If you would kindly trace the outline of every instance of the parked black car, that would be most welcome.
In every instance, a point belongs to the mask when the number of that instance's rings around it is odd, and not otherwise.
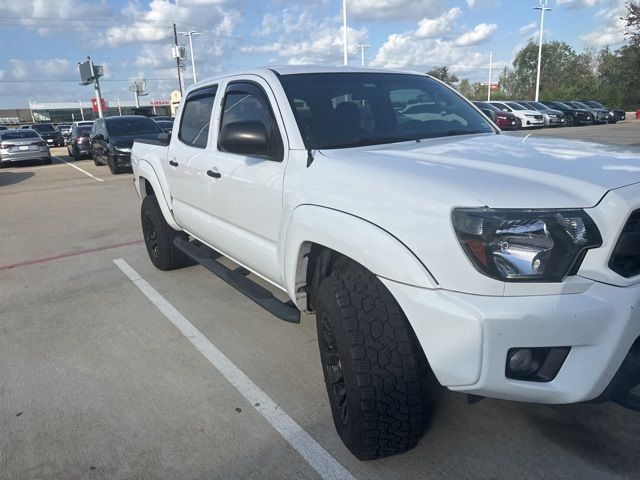
[[[40,124],[24,125],[20,129],[31,129],[36,131],[45,141],[49,147],[54,146],[59,147],[64,146],[64,139],[61,133],[55,128],[53,124],[49,123],[38,123]]]
[[[160,120],[156,117],[152,119],[166,132],[171,134],[173,127],[173,120]]]
[[[542,104],[552,109],[561,111],[565,114],[566,126],[583,125],[590,125],[594,123],[593,115],[589,110],[579,109],[564,103],[556,101],[543,101]]]
[[[74,125],[71,130],[69,138],[67,142],[67,148],[70,156],[76,159],[78,159],[84,156],[87,157],[91,156],[90,135],[92,127],[88,126]]]
[[[1,125],[0,126],[0,131],[3,130],[8,130],[9,128],[5,126]]]
[[[618,121],[622,121],[626,119],[626,111],[621,109],[615,109],[609,108],[605,106],[601,103],[596,101],[583,101],[581,102],[593,108],[597,108],[604,109],[609,111],[610,117],[612,116],[616,121],[610,121],[610,123],[615,123]]]
[[[131,167],[130,156],[134,140],[141,138],[157,138],[163,131],[153,119],[142,116],[131,115],[102,118],[94,121],[90,137],[91,154],[96,165],[107,164],[113,174],[118,174]]]
[[[610,123],[610,118],[609,111],[605,109],[595,108],[590,107],[583,103],[576,101],[566,101],[562,103],[575,107],[575,108],[589,110],[592,114],[594,118],[594,123],[599,124]]]

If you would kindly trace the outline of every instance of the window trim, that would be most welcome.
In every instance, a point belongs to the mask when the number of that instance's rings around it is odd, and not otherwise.
[[[220,143],[220,136],[223,126],[226,100],[228,93],[243,92],[238,86],[243,86],[247,90],[254,90],[253,92],[248,91],[245,93],[256,95],[262,95],[266,103],[269,112],[272,117],[275,128],[275,133],[277,137],[278,146],[272,154],[263,156],[256,155],[251,157],[262,158],[277,162],[282,162],[284,158],[285,145],[281,130],[271,101],[265,89],[258,83],[254,81],[246,79],[233,80],[227,83],[224,94],[221,100],[221,105],[217,135],[217,151],[223,153],[233,155],[237,155],[222,149]]]
[[[188,147],[204,150],[209,146],[209,137],[213,123],[213,116],[215,109],[215,101],[217,94],[219,85],[217,84],[211,84],[194,90],[187,95],[181,108],[180,117],[180,122],[178,126],[177,138],[180,143]],[[182,137],[182,128],[188,102],[194,98],[201,96],[205,96],[207,90],[213,90],[212,102],[211,107],[209,126],[209,130],[207,136],[207,141],[205,145],[201,146],[185,141]]]

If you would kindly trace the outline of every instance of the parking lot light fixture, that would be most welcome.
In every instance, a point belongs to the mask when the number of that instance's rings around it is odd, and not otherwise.
[[[492,71],[492,60],[493,52],[492,51],[488,52],[487,52],[489,56],[489,71],[488,88],[487,101],[491,101],[491,91]]]
[[[539,45],[538,57],[537,68],[536,87],[535,94],[535,101],[539,101],[540,80],[541,72],[541,63],[542,49],[543,39],[544,19],[544,15],[546,11],[551,11],[552,9],[546,7],[547,3],[547,0],[540,0],[540,7],[534,7],[534,10],[540,10],[541,14]]]
[[[193,79],[193,83],[196,83],[197,81],[194,52],[193,48],[192,37],[195,35],[200,35],[203,33],[194,31],[190,31],[188,32],[179,32],[184,36],[185,36],[189,38],[189,42],[191,59],[192,67]]]

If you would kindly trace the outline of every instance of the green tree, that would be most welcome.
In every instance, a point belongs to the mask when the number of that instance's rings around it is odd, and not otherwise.
[[[428,71],[427,74],[432,76],[452,86],[456,86],[459,80],[457,76],[449,71],[449,68],[445,66],[438,66],[440,67],[435,67]]]
[[[627,5],[627,15],[622,18],[626,23],[626,27],[625,34],[630,38],[632,42],[636,44],[640,44],[640,2],[633,0],[635,1],[629,1]]]

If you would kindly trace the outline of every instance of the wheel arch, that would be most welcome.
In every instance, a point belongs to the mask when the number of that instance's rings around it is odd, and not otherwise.
[[[156,196],[159,205],[167,223],[174,229],[179,231],[183,230],[179,226],[175,221],[165,194],[168,189],[163,188],[161,182],[151,164],[145,161],[140,161],[136,169],[139,195],[142,199],[147,196],[152,194]]]
[[[408,247],[390,233],[365,219],[334,209],[313,205],[301,205],[293,211],[286,233],[284,267],[285,286],[289,295],[302,311],[313,311],[314,296],[321,280],[338,269],[345,268],[351,265],[359,265],[376,275],[395,281],[426,288],[437,288],[438,284],[427,268]]]

